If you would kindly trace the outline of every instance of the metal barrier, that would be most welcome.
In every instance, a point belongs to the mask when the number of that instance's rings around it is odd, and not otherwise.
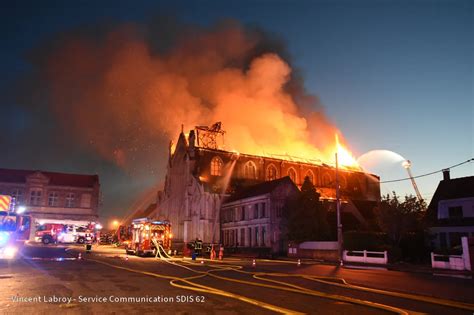
[[[363,250],[365,251],[350,251],[344,250],[343,255],[343,260],[347,262],[356,262],[376,264],[387,264],[388,260],[387,251],[379,252]]]

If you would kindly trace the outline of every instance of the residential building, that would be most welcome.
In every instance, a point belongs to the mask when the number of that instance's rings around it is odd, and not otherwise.
[[[443,170],[444,179],[440,182],[428,207],[428,216],[431,222],[432,226],[430,230],[433,237],[433,245],[437,248],[449,248],[460,245],[462,236],[474,236],[474,176],[451,179],[449,170]]]
[[[299,189],[288,176],[282,178],[254,185],[234,194],[222,204],[221,215],[221,240],[225,247],[233,247],[253,251],[257,250],[275,253],[285,252],[287,247],[284,242],[285,226],[282,222],[283,216],[283,209],[287,200],[295,196],[299,193]]]
[[[39,224],[43,221],[52,220],[67,220],[90,221],[97,221],[100,193],[99,175],[90,175],[72,174],[33,170],[0,169],[0,194],[9,195],[13,197],[15,209],[21,206],[25,207],[25,213],[32,218],[33,226]]]

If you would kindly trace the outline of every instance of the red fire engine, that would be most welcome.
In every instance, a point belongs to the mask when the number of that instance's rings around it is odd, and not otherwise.
[[[11,259],[15,258],[17,253],[21,248],[26,240],[28,240],[30,232],[30,228],[31,218],[25,215],[20,215],[14,212],[0,211],[0,259]]]
[[[135,254],[140,256],[152,254],[157,255],[157,249],[154,242],[156,242],[162,246],[164,250],[168,251],[171,247],[171,241],[172,237],[171,230],[171,225],[169,221],[157,221],[146,218],[132,220],[132,237],[129,243],[125,245],[125,249],[128,254]]]

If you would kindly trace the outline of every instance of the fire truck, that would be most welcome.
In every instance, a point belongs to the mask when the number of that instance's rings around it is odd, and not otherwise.
[[[155,245],[155,242],[163,247],[163,249],[167,251],[171,249],[171,241],[172,237],[171,230],[171,225],[169,221],[158,221],[145,218],[132,220],[131,230],[132,234],[131,240],[127,243],[125,243],[125,249],[127,254],[135,254],[140,256],[151,255],[149,254],[156,255],[158,250]]]
[[[50,220],[47,222],[42,222],[35,232],[35,239],[37,242],[41,242],[46,245],[53,243],[77,243],[82,244],[94,241],[94,231],[97,225],[95,222],[66,220]]]
[[[0,211],[0,259],[12,259],[16,258],[18,252],[24,244],[29,238],[31,222],[31,218],[26,215],[22,215],[8,211]]]
[[[133,226],[128,226],[120,225],[115,231],[113,237],[113,242],[116,246],[120,246],[130,244],[130,242],[132,238],[132,232]]]

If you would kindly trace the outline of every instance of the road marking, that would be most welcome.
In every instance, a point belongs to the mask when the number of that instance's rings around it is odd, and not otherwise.
[[[472,304],[443,299],[420,295],[405,293],[391,291],[360,286],[347,283],[344,279],[340,278],[339,279],[343,280],[344,284],[341,284],[319,279],[311,276],[305,276],[305,278],[318,282],[340,287],[369,292],[385,295],[408,299],[434,304],[445,306],[474,311],[474,305]]]
[[[172,285],[179,286],[175,281],[182,281],[193,286],[192,290],[201,285],[195,283],[186,281],[186,279],[193,279],[203,277],[207,275],[224,280],[229,281],[239,282],[250,285],[265,286],[276,289],[291,291],[287,287],[294,285],[286,282],[263,278],[262,276],[299,277],[310,280],[344,288],[363,291],[402,298],[444,306],[474,311],[474,305],[472,304],[442,299],[426,296],[378,289],[349,284],[344,278],[335,277],[315,276],[300,274],[291,274],[273,273],[251,272],[242,270],[244,266],[235,264],[238,263],[237,259],[230,261],[219,261],[216,263],[222,263],[226,265],[207,265],[212,268],[216,268],[215,270],[199,271],[187,267],[177,263],[178,262],[202,268],[202,264],[196,264],[191,261],[189,262],[184,259],[172,258],[165,258],[160,255],[162,260],[175,265],[200,274],[201,275],[190,278],[176,278]],[[401,314],[406,314],[405,310],[387,305],[375,303],[368,301],[353,299],[355,301],[347,301],[350,297],[335,295],[331,296],[326,293],[296,286],[298,289],[294,288],[299,293],[306,294],[305,292],[311,292],[319,294],[323,297],[356,304],[367,303],[362,305],[379,308],[381,308]],[[273,282],[283,285],[283,287],[223,277],[211,273],[220,270],[226,270],[249,274],[253,276],[257,276],[258,280]],[[296,264],[293,262],[286,261],[258,260],[268,262],[279,262],[291,264]],[[206,287],[207,290],[214,290],[226,292],[212,287]],[[217,261],[205,260],[215,264]],[[117,268],[124,269],[123,267],[113,266]],[[144,273],[142,272],[129,270],[133,272]],[[335,280],[342,283],[334,282]]]
[[[284,308],[277,306],[236,294],[228,292],[222,290],[207,286],[202,285],[189,281],[189,279],[194,279],[206,276],[206,274],[185,278],[164,275],[151,272],[143,271],[125,267],[123,267],[97,260],[93,259],[88,259],[88,261],[91,261],[109,266],[118,269],[120,269],[136,273],[170,280],[171,285],[181,288],[195,291],[219,295],[235,299],[273,311],[283,314],[305,314],[296,311]],[[180,281],[188,284],[191,286],[185,286],[175,283],[175,281]]]
[[[338,301],[347,302],[354,304],[380,309],[404,315],[408,315],[409,313],[402,309],[378,303],[356,299],[348,297],[330,294],[296,286],[286,283],[273,280],[269,280],[269,281],[285,285],[283,286],[278,286],[230,278],[212,274],[213,271],[225,271],[225,270],[241,272],[241,273],[252,274],[255,278],[255,273],[251,272],[247,272],[239,270],[243,268],[243,266],[238,266],[238,268],[233,268],[229,266],[211,266],[211,267],[216,267],[216,269],[203,272],[204,271],[198,271],[188,267],[177,264],[173,262],[169,262],[167,259],[163,259],[163,255],[159,254],[160,257],[165,261],[192,271],[198,273],[208,275],[212,277],[227,281],[229,281],[243,284],[257,286],[303,294],[316,296],[322,298],[326,298]],[[183,261],[183,263],[191,264],[197,266],[201,265],[190,262]],[[286,286],[293,286],[293,288],[289,288]]]
[[[312,290],[294,285],[287,283],[279,281],[266,279],[261,279],[259,280],[274,282],[284,286],[277,286],[265,284],[261,283],[229,278],[215,275],[208,272],[210,276],[224,280],[240,283],[251,285],[281,290],[297,293],[312,295],[317,297],[330,299],[338,301],[347,302],[354,304],[380,309],[404,315],[408,315],[409,313],[402,309],[386,305],[343,296],[325,293],[320,291]],[[254,276],[257,280],[258,278]],[[237,270],[231,269],[235,271]]]

